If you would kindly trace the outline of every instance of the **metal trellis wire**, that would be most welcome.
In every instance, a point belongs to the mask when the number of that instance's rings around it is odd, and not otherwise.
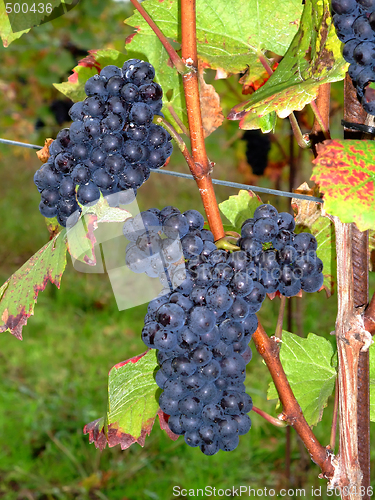
[[[250,191],[269,194],[273,195],[306,200],[318,203],[323,203],[322,199],[313,196],[266,188],[221,180],[212,178],[212,183],[218,185]],[[25,143],[17,141],[9,140],[0,138],[0,143],[16,146],[39,150],[42,149],[42,146]],[[193,180],[195,179],[192,175],[162,169],[157,170],[151,170],[152,172]]]

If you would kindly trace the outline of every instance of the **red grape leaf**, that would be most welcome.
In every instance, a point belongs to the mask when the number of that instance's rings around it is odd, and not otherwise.
[[[120,363],[114,366],[109,373],[108,394],[108,410],[106,416],[86,425],[83,430],[84,434],[89,434],[89,441],[102,450],[108,443],[109,448],[120,444],[122,450],[126,449],[135,443],[144,446],[146,436],[150,434],[155,421],[156,415],[159,415],[160,427],[165,430],[172,439],[179,438],[170,431],[167,425],[168,416],[160,410],[158,402],[158,394],[160,390],[155,382],[154,373],[158,368],[155,350],[149,350],[144,353]]]
[[[327,140],[317,146],[318,157],[313,161],[315,165],[311,179],[317,183],[324,194],[324,208],[327,213],[338,216],[343,223],[355,222],[361,232],[375,227],[375,203],[374,199],[375,167],[375,145],[373,141],[347,140]]]
[[[66,264],[66,254],[65,231],[62,231],[57,235],[35,254],[0,287],[0,333],[9,330],[18,339],[22,340],[22,327],[27,324],[27,320],[33,313],[35,304],[37,300],[39,292],[44,290],[49,280],[59,288],[61,280]]]

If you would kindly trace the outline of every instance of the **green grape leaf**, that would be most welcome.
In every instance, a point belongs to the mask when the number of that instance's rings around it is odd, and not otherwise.
[[[337,216],[344,223],[350,223],[355,222],[360,231],[375,228],[374,194],[375,172],[373,167],[375,151],[375,144],[371,141],[347,140],[328,140],[317,146],[318,157],[313,161],[315,165],[311,179],[317,183],[324,194],[324,208],[327,213]]]
[[[5,2],[2,0],[0,0],[0,36],[4,47],[8,47],[13,41],[19,38],[24,34],[30,31],[30,28],[21,31],[13,32],[10,21],[7,13],[5,7]]]
[[[79,61],[77,66],[73,70],[73,74],[69,77],[67,82],[59,83],[54,84],[54,87],[69,98],[75,102],[84,100],[86,96],[84,89],[85,83],[89,78],[99,73],[102,68],[108,65],[116,65],[121,67],[128,58],[125,54],[113,49],[103,49],[101,50],[90,50],[88,56]]]
[[[336,377],[335,360],[332,345],[329,341],[312,333],[308,334],[307,338],[303,338],[283,330],[280,358],[283,367],[291,387],[299,405],[306,419],[307,423],[311,426],[315,425],[321,420],[324,408],[327,406],[327,401],[334,389]],[[275,399],[279,397],[275,386],[271,381],[267,395],[267,399]]]
[[[323,261],[323,272],[324,280],[323,285],[329,297],[333,292],[336,281],[336,245],[334,225],[329,218],[321,216],[310,226],[310,232],[315,236],[318,245],[317,250],[317,256]]]
[[[64,229],[35,254],[17,271],[4,283],[0,289],[0,333],[8,330],[18,339],[22,340],[22,327],[27,324],[27,320],[33,313],[35,304],[37,300],[39,292],[44,290],[49,280],[59,288],[61,280],[66,264],[66,254],[65,231]]]
[[[68,250],[73,259],[84,263],[90,266],[96,266],[95,246],[97,241],[94,232],[97,229],[99,224],[108,223],[123,222],[132,215],[125,209],[109,206],[107,200],[101,195],[100,199],[95,205],[82,207],[82,213],[80,218],[75,225],[67,230],[67,242]]]
[[[229,199],[219,204],[219,209],[231,223],[233,227],[240,233],[242,223],[247,219],[252,217],[256,208],[262,204],[261,198],[251,191],[240,190],[238,195],[229,196]]]
[[[254,116],[248,113],[241,119],[239,123],[239,127],[244,130],[251,130],[260,129],[264,133],[275,132],[277,117],[276,112],[272,112],[263,116],[257,117],[259,116]]]
[[[9,1],[0,1],[0,34],[4,47],[8,46],[11,42],[28,32],[32,28],[51,21],[67,13],[79,3],[79,0],[45,0],[37,2],[33,0],[22,0],[22,3],[13,0]],[[7,5],[8,12],[5,10]]]
[[[375,344],[372,344],[369,349],[370,371],[370,376],[369,374],[370,380],[370,421],[375,422]]]
[[[268,50],[283,56],[298,28],[302,7],[299,0],[288,0],[281,4],[276,0],[255,0],[249,3],[248,0],[233,0],[229,9],[226,0],[217,0],[213,2],[206,0],[198,0],[196,8],[197,30],[197,45],[198,55],[206,67],[218,70],[222,74],[246,72],[246,81],[258,80],[259,75],[264,75],[264,69],[259,60],[258,53]],[[160,41],[139,13],[135,12],[126,22],[130,26],[136,27],[137,32],[128,38],[127,49],[130,57],[146,58],[156,69],[156,79],[163,89],[165,102],[162,110],[168,121],[175,122],[167,106],[172,106],[180,119],[186,124],[185,106],[181,80],[175,69],[171,67],[168,56]],[[174,42],[182,42],[179,23],[179,5],[177,0],[162,2],[158,0],[145,0],[142,5],[166,36]],[[261,122],[262,130],[271,131],[273,119]],[[170,98],[168,91],[173,91]],[[249,128],[259,128],[253,125]]]
[[[88,214],[80,218],[67,232],[67,246],[69,253],[73,259],[84,263],[90,266],[96,266],[95,246],[96,240],[94,232],[96,225],[96,216],[92,214]]]
[[[232,120],[243,120],[246,115],[256,118],[263,117],[272,112],[276,112],[279,117],[284,118],[295,110],[302,110],[306,105],[316,98],[319,86],[325,83],[343,80],[348,66],[342,56],[341,49],[341,44],[336,35],[330,12],[330,0],[312,0],[305,3],[299,29],[280,64],[265,84],[251,96],[249,100],[234,107],[227,117]]]
[[[289,0],[282,2],[275,0],[232,0],[229,9],[227,0],[197,0],[196,10],[197,38],[197,45],[198,55],[211,69],[220,69],[226,73],[241,73],[250,67],[250,79],[252,74],[263,73],[264,70],[258,59],[258,52],[270,51],[283,56],[297,31],[302,11],[302,6],[300,0]],[[179,3],[175,0],[164,2],[157,0],[145,0],[142,5],[166,36],[177,42],[181,42],[181,35],[179,25]],[[133,16],[126,21],[129,25],[141,28],[144,33],[152,36],[153,32],[137,11]]]
[[[106,416],[88,424],[84,427],[83,434],[89,434],[89,441],[94,443],[97,448],[104,449],[107,444],[111,447],[120,444],[123,451],[135,443],[144,446],[146,436],[150,435],[157,413],[162,428],[166,430],[172,439],[177,439],[177,436],[169,431],[166,421],[168,417],[159,409],[158,399],[160,391],[154,379],[155,372],[158,368],[155,350],[149,350],[142,354],[120,363],[114,366],[109,373],[108,392],[108,408]]]
[[[328,297],[334,292],[334,286],[336,282],[336,247],[334,226],[330,219],[324,215],[325,211],[322,211],[322,205],[313,201],[303,200],[292,198],[292,207],[295,213],[296,228],[296,232],[308,231],[315,236],[318,245],[317,250],[317,256],[322,260],[323,264],[324,288]],[[310,189],[307,183],[303,183],[296,191],[302,194],[316,195],[317,193]]]

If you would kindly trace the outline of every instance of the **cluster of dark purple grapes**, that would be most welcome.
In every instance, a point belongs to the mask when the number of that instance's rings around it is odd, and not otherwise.
[[[183,435],[187,444],[194,447],[199,446],[203,454],[212,455],[220,449],[230,451],[237,447],[240,435],[250,430],[251,422],[247,414],[252,408],[251,398],[246,394],[244,385],[246,364],[252,357],[248,344],[258,325],[256,314],[260,309],[267,293],[278,291],[287,296],[295,295],[302,289],[309,292],[317,291],[323,285],[322,262],[316,255],[317,242],[310,233],[294,234],[295,222],[289,213],[279,213],[272,205],[264,204],[257,208],[253,217],[244,222],[238,243],[240,250],[231,253],[216,247],[212,233],[203,229],[204,219],[196,210],[190,210],[181,214],[178,209],[168,206],[162,210],[150,209],[125,222],[124,233],[130,241],[126,257],[128,266],[135,272],[145,272],[153,278],[165,273],[166,289],[149,304],[141,337],[147,346],[158,350],[157,356],[160,368],[156,375],[156,382],[163,391],[159,401],[161,409],[170,416],[168,424],[173,433]]]
[[[264,204],[255,209],[254,217],[245,221],[242,226],[241,237],[238,241],[238,245],[241,249],[237,254],[237,258],[243,260],[243,272],[262,285],[267,294],[278,291],[283,295],[287,297],[295,296],[301,289],[307,292],[316,292],[322,287],[324,278],[322,272],[323,264],[316,254],[317,242],[314,236],[309,233],[294,234],[295,222],[293,216],[286,212],[279,213],[272,205]]]
[[[189,210],[181,214],[177,208],[168,206],[161,210],[153,208],[140,213],[133,218],[127,219],[123,227],[123,232],[126,238],[130,241],[126,249],[126,266],[135,273],[143,273],[152,278],[158,277],[167,291],[173,290],[185,275],[185,258],[191,258],[203,252],[206,256],[216,248],[211,232],[203,229],[204,219],[200,213],[194,210]]]
[[[49,147],[50,156],[47,162],[35,174],[34,181],[41,195],[40,211],[44,217],[56,217],[61,225],[66,226],[67,220],[72,214],[80,215],[80,208],[77,201],[82,205],[97,203],[101,193],[106,196],[129,190],[135,191],[150,177],[150,169],[156,169],[165,164],[172,152],[171,135],[162,127],[152,123],[154,115],[160,113],[162,106],[162,88],[153,81],[155,74],[152,64],[136,59],[126,61],[122,69],[113,65],[104,67],[99,74],[88,79],[85,85],[86,99],[73,105],[69,113],[73,121],[69,129],[62,129]]]
[[[251,360],[251,351],[248,344],[258,324],[257,317],[252,311],[257,310],[265,296],[249,282],[245,289],[239,286],[235,260],[225,251],[216,249],[208,253],[203,250],[187,261],[185,272],[185,279],[181,279],[175,290],[150,302],[141,337],[148,347],[158,349],[157,357],[160,367],[156,375],[156,382],[163,391],[159,399],[160,408],[169,416],[168,425],[173,433],[183,435],[188,446],[199,447],[204,454],[212,455],[220,450],[231,451],[238,446],[239,436],[248,432],[251,426],[251,420],[247,414],[252,408],[252,399],[245,391],[246,364]],[[210,277],[210,269],[215,269],[215,277]]]
[[[357,93],[362,105],[367,113],[375,115],[375,100],[370,92],[366,92],[366,87],[369,82],[375,82],[374,60],[375,54],[375,0],[332,0],[332,7],[335,13],[333,20],[338,38],[345,44],[343,54],[346,61],[350,63],[349,74],[357,91]]]

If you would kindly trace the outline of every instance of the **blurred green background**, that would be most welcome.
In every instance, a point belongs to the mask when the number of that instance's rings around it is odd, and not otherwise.
[[[119,313],[107,275],[81,274],[74,270],[69,260],[60,291],[50,284],[40,296],[33,315],[23,329],[24,339],[22,343],[7,333],[0,335],[0,497],[6,500],[99,499],[173,499],[173,485],[188,488],[247,486],[257,489],[305,488],[305,498],[314,498],[310,489],[322,487],[321,498],[327,498],[325,481],[318,479],[319,470],[311,461],[304,447],[292,429],[289,441],[286,429],[275,428],[252,412],[253,427],[234,452],[207,457],[198,450],[187,447],[181,437],[174,443],[161,431],[157,422],[143,449],[138,444],[125,451],[115,448],[98,451],[82,433],[83,425],[104,415],[107,398],[107,373],[113,365],[145,350],[140,337],[146,305]],[[35,29],[6,48],[0,48],[2,70],[0,76],[0,137],[43,145],[45,137],[54,137],[63,125],[69,102],[53,88],[52,83],[66,80],[71,70],[89,49],[111,47],[123,52],[126,38],[132,31],[122,23],[132,13],[128,3],[96,0],[83,1],[65,16]],[[48,240],[48,232],[38,209],[39,195],[33,183],[33,174],[41,166],[34,151],[0,144],[0,277],[2,283]],[[271,151],[269,164],[264,176],[254,176],[245,156],[245,148],[237,123],[224,120],[224,125],[207,139],[209,158],[215,162],[214,178],[287,189],[309,179],[311,168],[311,153],[301,153],[294,144],[293,159],[296,172],[291,184],[289,177],[291,146],[289,123],[279,121]],[[304,336],[312,331],[334,342],[330,332],[334,329],[336,310],[335,296],[329,299],[322,292],[293,300],[283,325]],[[204,212],[194,182],[155,174],[139,191],[137,199],[141,210],[173,204],[182,211],[192,207]],[[275,402],[266,401],[266,392],[270,377],[260,357],[255,353],[247,369],[246,389],[258,407],[276,416]],[[227,82],[215,81],[208,70],[206,78],[214,84],[221,96],[224,112],[241,99],[241,87],[234,77]],[[264,302],[258,317],[270,335],[274,332],[279,306],[279,299]],[[332,136],[340,136],[342,82],[332,86]],[[333,401],[331,397],[321,423],[316,428],[317,437],[324,445],[329,443]],[[188,169],[176,147],[168,168],[184,172]],[[262,197],[282,210],[290,210],[290,201],[285,198]],[[234,189],[220,187],[216,190],[219,203],[236,193]],[[298,115],[306,132],[311,125],[311,115],[307,111]],[[375,471],[375,446],[372,446],[372,466]],[[285,451],[288,439],[290,452]]]

